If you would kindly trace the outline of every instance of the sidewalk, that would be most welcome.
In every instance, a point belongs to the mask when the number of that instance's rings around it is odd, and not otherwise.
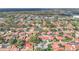
[[[0,51],[18,51],[18,49],[14,48],[0,48]]]

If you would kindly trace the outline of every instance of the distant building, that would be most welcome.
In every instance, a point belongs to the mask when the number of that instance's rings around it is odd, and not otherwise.
[[[73,20],[75,18],[79,18],[79,15],[73,15]]]

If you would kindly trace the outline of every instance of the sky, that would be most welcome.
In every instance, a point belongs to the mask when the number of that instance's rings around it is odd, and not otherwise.
[[[19,8],[78,8],[79,6],[79,1],[78,3],[79,0],[0,0],[0,7],[3,8],[16,8],[14,7]]]

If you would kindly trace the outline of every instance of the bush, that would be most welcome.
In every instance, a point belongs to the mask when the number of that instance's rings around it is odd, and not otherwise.
[[[62,40],[64,41],[62,42],[69,42],[73,40],[70,38],[66,38]]]
[[[0,44],[2,44],[4,40],[2,39],[4,38],[0,37]]]
[[[35,43],[40,43],[42,40],[38,38],[38,35],[34,34],[31,36],[30,42]]]
[[[10,38],[9,43],[12,45],[17,43],[17,39],[11,39]]]
[[[17,40],[17,46],[20,50],[21,49],[24,47],[25,41],[23,40]]]

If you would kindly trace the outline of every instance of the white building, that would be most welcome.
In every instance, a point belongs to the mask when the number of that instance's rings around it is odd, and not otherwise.
[[[79,18],[79,15],[73,15],[73,20],[75,18]]]

